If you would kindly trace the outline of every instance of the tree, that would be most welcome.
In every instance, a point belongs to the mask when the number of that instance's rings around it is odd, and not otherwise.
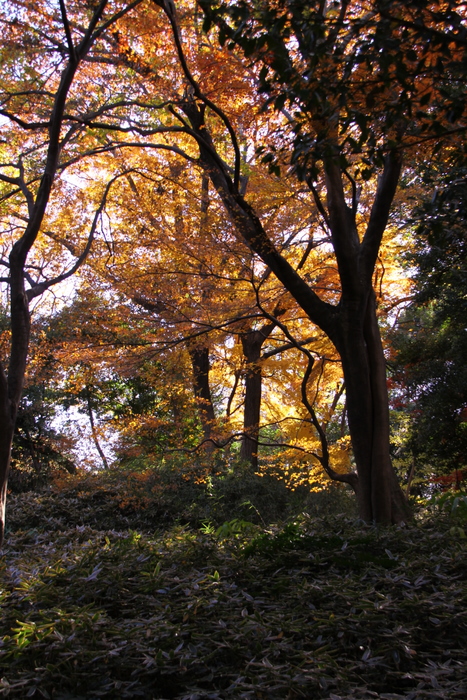
[[[324,442],[322,458],[333,478],[349,483],[356,491],[362,518],[379,522],[397,522],[408,517],[406,503],[392,469],[389,452],[389,420],[384,355],[377,319],[374,272],[407,149],[415,153],[420,144],[438,143],[466,129],[464,96],[465,46],[462,17],[456,2],[446,8],[434,2],[393,3],[381,0],[366,7],[347,1],[332,6],[322,2],[230,3],[220,7],[203,2],[208,24],[218,24],[221,41],[228,41],[230,53],[217,52],[203,37],[198,22],[188,6],[181,4],[179,14],[172,2],[158,1],[145,15],[145,24],[122,24],[112,45],[115,64],[132,74],[131,90],[134,97],[148,96],[137,111],[125,116],[122,110],[112,122],[88,120],[90,129],[107,130],[116,138],[130,131],[139,142],[119,141],[122,148],[142,147],[154,153],[171,151],[208,175],[241,239],[272,271],[310,319],[330,338],[341,358],[345,378],[347,415],[358,473],[339,474],[326,462]],[[263,217],[244,192],[239,134],[245,133],[243,107],[246,93],[255,106],[247,116],[269,135],[270,143],[263,151],[263,160],[277,176],[290,165],[296,181],[306,185],[329,234],[336,282],[333,290],[322,293],[280,243],[281,236],[266,230]],[[225,76],[228,67],[235,77],[222,94],[219,76]],[[170,40],[162,22],[165,16],[171,28],[176,54],[169,54]],[[159,56],[173,56],[162,65]],[[165,139],[155,140],[156,134],[165,134]],[[137,41],[138,53],[130,48]],[[303,254],[308,244],[302,239]]]
[[[348,0],[333,4],[295,0],[272,2],[202,3],[208,25],[216,25],[225,50],[217,46],[202,32],[199,11],[188,3],[159,0],[146,4],[130,17],[122,6],[115,32],[103,22],[101,49],[89,56],[84,76],[93,78],[92,104],[84,109],[69,102],[70,116],[64,109],[67,85],[64,77],[59,87],[61,118],[71,137],[62,144],[57,129],[51,154],[70,144],[79,152],[79,139],[86,132],[88,152],[99,148],[101,153],[135,154],[142,164],[152,159],[152,173],[168,168],[165,153],[188,164],[200,180],[208,178],[227,214],[237,242],[242,241],[257,279],[278,279],[280,284],[273,304],[257,298],[267,320],[274,320],[292,346],[299,350],[300,344],[272,313],[277,300],[287,292],[310,323],[310,338],[318,327],[329,338],[340,356],[345,381],[346,409],[357,471],[341,474],[329,460],[326,437],[309,397],[307,385],[318,362],[310,350],[300,350],[306,359],[300,395],[322,447],[317,456],[332,478],[350,484],[357,494],[361,517],[368,521],[401,522],[409,513],[390,462],[386,363],[378,322],[376,269],[406,153],[411,151],[411,162],[422,159],[428,145],[446,143],[465,131],[465,36],[461,4],[420,1],[399,2],[375,0],[367,5]],[[275,177],[294,185],[303,200],[314,203],[316,213],[309,224],[297,208],[273,225],[250,185],[251,175],[267,166]],[[54,51],[68,53],[67,81],[74,77],[75,55],[62,2],[60,23],[67,43],[56,42]],[[148,168],[131,162],[129,173],[113,157],[99,162],[123,182]],[[28,240],[33,244],[47,204],[51,173],[46,172],[35,232]],[[230,246],[231,258],[223,262],[220,253],[213,261],[213,268],[240,262],[236,247]],[[322,261],[322,270],[314,272],[310,252]],[[16,96],[26,101],[33,98],[21,87]],[[3,110],[19,130],[25,126],[13,119],[13,111]],[[316,236],[318,215],[326,235]],[[181,308],[194,307],[188,293]],[[48,235],[49,240],[64,241],[64,236]],[[254,154],[259,136],[265,144]],[[203,298],[201,285],[194,300]],[[181,172],[172,178],[183,183]]]
[[[457,482],[462,469],[466,467],[467,431],[465,411],[467,404],[467,349],[465,321],[467,309],[466,273],[467,269],[467,191],[466,170],[461,147],[454,154],[441,152],[436,160],[427,166],[421,178],[430,196],[417,204],[411,213],[411,224],[413,228],[413,248],[405,257],[414,278],[414,299],[401,316],[392,335],[392,343],[396,353],[392,364],[395,386],[395,400],[400,411],[408,416],[410,424],[404,447],[412,456],[421,478],[448,476],[458,469]]]
[[[219,356],[218,348],[230,336],[239,338],[243,349],[244,365],[235,367],[236,379],[244,378],[243,427],[241,458],[256,469],[262,385],[260,358],[261,347],[277,325],[265,317],[257,307],[257,294],[273,316],[282,315],[288,310],[294,312],[296,305],[289,296],[286,302],[284,293],[268,270],[256,270],[255,258],[234,235],[217,202],[210,200],[208,180],[205,175],[171,160],[155,165],[152,159],[127,151],[114,156],[127,171],[132,163],[132,173],[114,188],[111,205],[106,210],[111,222],[111,256],[106,245],[95,246],[90,261],[94,271],[117,291],[146,311],[146,322],[153,326],[154,354],[175,345],[183,345],[187,348],[193,371],[193,385],[203,432],[203,447],[212,452],[216,432],[214,409],[209,382],[209,372],[212,359]],[[275,219],[286,221],[284,210],[307,213],[307,207],[290,193],[289,186],[264,172],[260,183],[254,181],[251,189],[245,177],[242,187],[254,190],[257,205],[267,210],[271,229]],[[288,246],[302,233],[289,224]],[[225,444],[227,427],[224,422],[221,444]],[[229,405],[239,384],[235,382]],[[236,436],[240,432],[235,425]]]
[[[107,266],[119,289],[126,287],[125,293],[149,310],[153,310],[155,323],[160,322],[167,343],[168,322],[175,324],[178,331],[192,318],[192,326],[187,332],[187,339],[216,328],[212,323],[213,315],[219,319],[219,327],[230,328],[241,335],[245,352],[245,406],[243,426],[242,456],[255,467],[262,382],[259,364],[256,360],[259,348],[252,348],[252,340],[262,326],[261,314],[254,310],[255,303],[246,299],[245,311],[239,310],[239,292],[232,299],[232,283],[244,295],[242,284],[260,288],[263,298],[273,279],[269,268],[259,265],[254,255],[243,246],[243,253],[239,252],[238,238],[224,225],[220,227],[221,236],[213,235],[207,225],[202,196],[200,226],[185,204],[170,210],[172,184],[176,176],[180,190],[188,193],[194,170],[173,163],[168,169],[159,156],[148,158],[130,155],[132,147],[137,149],[137,143],[122,143],[118,158],[134,163],[135,173],[127,180],[131,190],[118,200],[130,203],[127,216],[122,217],[123,239],[131,252],[127,261],[117,254]],[[281,250],[287,251],[304,274],[312,275],[317,283],[330,274],[317,272],[314,251],[320,243],[316,236],[319,226],[310,209],[310,193],[285,179],[278,180],[269,174],[269,180],[260,191],[250,180],[260,179],[257,174],[261,169],[251,167],[250,159],[255,160],[251,142],[258,127],[253,107],[246,105],[252,100],[251,85],[248,100],[244,100],[245,88],[242,77],[237,77],[236,86],[238,93],[234,105],[242,136],[242,169],[240,189],[255,198],[256,209],[270,233],[278,231],[277,243]],[[137,61],[130,66],[140,74],[147,97],[154,86],[165,88],[169,78],[164,76],[165,66],[158,66],[157,75],[149,49],[147,55],[140,50]],[[197,163],[191,154],[193,147],[187,138],[193,135],[183,127],[178,127],[178,135],[185,136],[178,146],[145,141],[140,144],[145,149],[172,150],[178,158],[183,155],[191,166]],[[157,249],[158,260],[135,255],[135,244],[128,232],[128,222],[134,218],[132,207],[137,216],[135,223],[140,226],[138,251],[143,240],[147,240],[148,251]],[[165,92],[161,93],[157,110],[157,129],[174,133],[176,127],[161,125],[162,115],[173,122],[175,100],[169,101],[168,115],[163,113]],[[203,62],[203,50],[194,55],[208,70],[208,80],[213,79],[219,86],[219,75],[226,75],[228,66],[216,61],[214,70],[212,61]],[[119,47],[128,47],[133,42],[142,48],[147,40],[145,33],[136,33],[131,25],[126,39],[120,34]],[[159,17],[154,22],[151,37],[157,36],[159,51],[166,56],[168,37],[163,33]],[[153,186],[152,192],[161,191],[166,194],[154,210],[154,197],[144,193],[144,180]],[[113,57],[121,69],[128,67],[128,50]],[[146,270],[146,291],[135,294],[135,279],[143,281],[142,267]],[[288,189],[286,205],[281,207],[275,190]],[[134,125],[135,132],[151,133],[153,124],[146,120],[146,128]],[[116,244],[117,216],[114,221],[113,251],[121,250],[121,244]],[[204,300],[204,316],[199,316],[199,308],[194,308],[194,300]],[[275,326],[269,317],[265,325],[270,333]],[[192,282],[197,277],[205,279],[199,287]],[[180,84],[180,77],[174,74],[171,84]],[[267,306],[272,310],[276,301],[269,297]],[[143,92],[133,79],[132,90]],[[195,27],[198,48],[203,45]],[[242,317],[243,313],[250,314],[250,324]],[[216,134],[225,141],[224,134],[217,129]],[[210,297],[215,297],[215,304],[208,306]],[[165,249],[169,251],[167,259],[160,251]],[[323,267],[327,253],[320,256]],[[171,76],[175,68],[171,62],[169,70]],[[140,270],[132,274],[130,270],[139,266]],[[285,295],[282,288],[275,296]],[[330,291],[323,293],[333,296],[332,285]],[[146,35],[150,26],[148,21],[145,27]],[[317,228],[310,234],[313,222]],[[224,301],[230,299],[231,309]],[[237,273],[231,272],[236,263]],[[254,124],[248,127],[248,119]],[[296,309],[296,303],[288,304]]]
[[[437,3],[404,3],[374,2],[365,13],[359,3],[343,2],[335,6],[297,1],[288,3],[229,3],[219,8],[207,2],[201,3],[207,15],[206,29],[215,22],[219,26],[221,43],[227,40],[232,51],[237,45],[255,68],[260,91],[267,95],[267,103],[286,118],[277,122],[280,139],[271,145],[263,159],[279,175],[281,165],[291,164],[299,180],[306,181],[329,230],[341,286],[335,303],[324,300],[287,260],[268,235],[252,205],[241,193],[239,148],[235,130],[227,114],[210,99],[190,69],[174,4],[158,1],[170,22],[179,61],[187,86],[184,98],[175,102],[172,111],[200,149],[198,163],[208,175],[243,240],[275,274],[312,321],[329,336],[341,356],[346,386],[347,410],[357,473],[333,474],[334,478],[349,483],[357,493],[361,517],[368,521],[401,522],[409,513],[391,465],[389,450],[389,419],[385,359],[377,320],[373,273],[401,173],[404,149],[465,128],[464,102],[458,94],[446,101],[444,80],[459,83],[466,63],[463,24],[455,2],[443,13]],[[228,167],[220,154],[211,125],[211,114],[224,124],[234,154],[232,167]]]
[[[56,386],[57,363],[54,353],[55,347],[48,333],[48,319],[36,316],[32,322],[30,354],[34,357],[29,365],[22,398],[19,406],[12,448],[9,488],[13,490],[32,490],[35,486],[46,484],[53,476],[65,471],[75,473],[76,467],[72,455],[73,442],[63,427],[54,422],[59,404],[60,395]],[[5,330],[8,334],[9,320],[5,315]]]
[[[22,2],[11,1],[2,5],[0,20],[3,36],[0,81],[0,113],[6,124],[1,146],[1,197],[4,228],[2,262],[8,273],[2,280],[9,288],[11,341],[7,369],[0,365],[0,543],[3,539],[7,485],[12,442],[26,371],[30,331],[30,303],[53,285],[65,280],[77,270],[88,254],[105,202],[109,185],[93,218],[83,211],[83,221],[91,219],[88,239],[66,270],[66,259],[55,254],[48,270],[43,252],[49,239],[53,244],[53,229],[48,236],[47,212],[53,212],[51,204],[67,187],[66,181],[58,179],[66,168],[92,151],[96,144],[87,143],[80,151],[80,139],[85,131],[85,116],[107,100],[107,95],[89,93],[89,81],[92,75],[85,64],[102,35],[123,15],[139,4],[139,0],[127,4],[102,0],[94,7],[71,2],[67,10],[64,0],[56,6],[41,1],[25,11]],[[79,249],[80,237],[72,242],[71,250]],[[56,270],[65,261],[65,272]]]

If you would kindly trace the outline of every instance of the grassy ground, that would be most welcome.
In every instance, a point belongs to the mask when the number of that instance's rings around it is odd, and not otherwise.
[[[0,599],[2,614],[0,637],[0,695],[16,698],[141,698],[191,700],[243,698],[408,699],[467,698],[467,564],[463,531],[440,517],[402,528],[375,529],[345,517],[313,517],[303,514],[285,526],[273,528],[234,519],[220,527],[168,524],[161,530],[140,527],[141,515],[121,521],[121,510],[114,504],[115,528],[108,526],[112,498],[90,502],[90,493],[63,491],[46,494],[25,494],[10,498],[9,531],[0,562]]]

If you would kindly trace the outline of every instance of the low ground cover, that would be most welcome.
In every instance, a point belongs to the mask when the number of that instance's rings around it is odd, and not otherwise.
[[[121,511],[112,528],[107,510],[97,498],[92,505],[97,518],[90,526],[88,494],[75,492],[26,493],[10,498],[10,527],[0,563],[2,621],[0,633],[0,695],[16,698],[143,698],[189,700],[244,698],[293,698],[414,700],[467,698],[467,568],[465,531],[441,514],[401,528],[376,529],[344,516],[314,518],[305,513],[280,526],[267,526],[236,517],[222,524],[171,524],[136,529],[129,510],[122,528]],[[99,507],[104,517],[99,528]]]

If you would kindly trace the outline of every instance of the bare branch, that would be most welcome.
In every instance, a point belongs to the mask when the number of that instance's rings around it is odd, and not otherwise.
[[[123,7],[120,11],[116,13],[99,27],[95,32],[92,38],[92,43],[94,43],[99,36],[109,27],[116,23],[117,21],[139,5],[144,0],[133,0],[135,1]],[[107,4],[107,0],[100,4]]]
[[[313,196],[316,206],[324,221],[328,229],[330,229],[330,223],[328,213],[327,213],[319,194],[315,187],[311,178],[307,178],[306,182],[307,182],[309,188]]]
[[[352,472],[341,474],[335,471],[331,466],[329,462],[329,454],[327,438],[314,409],[308,398],[307,389],[307,384],[312,372],[315,360],[312,354],[292,336],[285,324],[271,316],[266,310],[262,308],[259,298],[257,296],[257,304],[261,311],[266,317],[270,317],[283,332],[293,346],[305,355],[307,359],[307,366],[301,384],[301,394],[302,402],[310,415],[311,421],[317,432],[320,440],[322,455],[314,454],[329,477],[333,480],[347,483],[355,489],[358,482],[358,475]]]
[[[6,183],[14,185],[19,186],[19,178],[14,178],[4,175],[0,173],[0,181],[2,181]]]
[[[10,112],[4,109],[0,109],[0,115],[4,116],[20,126],[26,130],[37,130],[47,128],[50,126],[50,121],[42,122],[36,122],[30,123],[26,122]]]
[[[241,372],[238,370],[234,372],[234,383],[231,391],[228,398],[226,409],[226,416],[229,417],[232,415],[231,410],[232,404],[238,385]]]
[[[343,172],[351,184],[352,194],[352,211],[354,218],[357,214],[358,200],[358,194],[357,185],[355,180],[348,171],[347,169],[344,169]]]
[[[376,195],[372,206],[369,220],[361,246],[361,254],[364,271],[368,279],[371,280],[375,263],[377,258],[382,237],[388,221],[390,209],[392,204],[397,187],[402,166],[402,159],[401,154],[391,151],[386,157],[383,171],[379,179]]]
[[[302,347],[318,340],[320,338],[317,336],[312,336],[302,341],[291,342],[282,345],[269,351],[266,351],[262,356],[263,359],[267,359],[276,355],[284,352],[290,349],[297,348],[297,344]]]

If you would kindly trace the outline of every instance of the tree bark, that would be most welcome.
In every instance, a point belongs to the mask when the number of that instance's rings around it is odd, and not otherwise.
[[[12,440],[14,431],[15,417],[12,413],[12,406],[8,394],[8,383],[2,366],[0,364],[0,547],[3,540],[4,534],[6,501],[8,477],[10,465]]]
[[[259,329],[246,331],[240,334],[243,352],[246,361],[243,436],[241,444],[240,459],[250,464],[253,471],[258,469],[258,454],[259,432],[262,392],[262,368],[260,362],[262,358],[261,351],[263,345],[277,325],[271,321],[266,323]],[[274,318],[285,312],[279,303],[274,310]]]
[[[410,514],[406,499],[398,483],[390,461],[389,442],[389,418],[384,355],[378,326],[372,280],[381,240],[387,224],[402,165],[399,151],[390,152],[386,157],[363,239],[359,237],[356,224],[356,209],[347,205],[343,184],[343,175],[337,158],[331,156],[324,164],[327,205],[326,220],[329,227],[341,284],[341,297],[337,306],[326,302],[314,291],[273,244],[252,207],[239,192],[215,149],[215,145],[204,120],[204,113],[192,100],[182,106],[190,121],[200,149],[200,165],[209,176],[239,234],[245,242],[270,268],[314,324],[326,333],[341,355],[346,391],[347,413],[358,477],[351,475],[359,505],[360,515],[366,522],[393,523],[406,521]]]
[[[23,261],[21,253],[18,257],[19,247],[14,246],[10,256],[10,287],[11,291],[10,312],[11,341],[10,358],[7,377],[0,363],[0,546],[3,541],[8,479],[10,467],[12,443],[18,410],[23,388],[29,344],[30,328],[30,315],[28,301],[24,285]]]
[[[209,347],[205,346],[188,347],[193,371],[193,386],[197,404],[199,417],[203,432],[204,448],[207,453],[211,454],[215,447],[214,443],[211,441],[213,428],[215,421],[215,415],[210,388],[209,377],[210,366],[209,351]]]
[[[346,401],[347,415],[358,476],[356,491],[360,516],[365,521],[385,524],[401,522],[411,518],[405,497],[399,486],[391,463],[389,451],[389,414],[385,359],[376,314],[374,293],[371,289],[363,322],[359,323],[356,314],[349,311],[341,321],[339,337],[336,346],[341,357],[346,385]]]
[[[91,394],[90,390],[89,385],[86,385],[86,396],[88,415],[90,423],[92,437],[94,444],[102,462],[104,469],[109,469],[109,465],[107,459],[103,450],[100,444],[97,431],[95,424],[93,411]]]
[[[240,452],[240,459],[249,464],[252,470],[258,470],[258,445],[262,387],[262,369],[260,363],[261,348],[267,336],[258,331],[250,331],[241,335],[243,353],[246,361],[243,433]]]
[[[10,357],[7,377],[4,368],[0,367],[0,546],[3,538],[5,518],[5,503],[11,455],[11,447],[16,419],[24,382],[29,345],[30,323],[29,301],[56,283],[68,277],[81,265],[89,251],[97,221],[105,202],[105,197],[95,217],[92,232],[85,250],[70,271],[52,279],[34,284],[26,293],[25,284],[26,275],[25,269],[28,256],[37,239],[48,205],[62,150],[67,141],[63,128],[63,120],[70,89],[80,64],[103,31],[138,4],[142,0],[135,0],[100,24],[108,2],[101,0],[92,12],[82,38],[78,44],[74,46],[64,2],[60,8],[63,27],[67,40],[67,59],[61,72],[50,110],[44,117],[47,121],[47,151],[40,181],[35,194],[21,173],[15,183],[24,195],[28,210],[27,224],[23,233],[13,245],[9,257],[10,286],[11,336]],[[37,180],[34,174],[32,184]]]

